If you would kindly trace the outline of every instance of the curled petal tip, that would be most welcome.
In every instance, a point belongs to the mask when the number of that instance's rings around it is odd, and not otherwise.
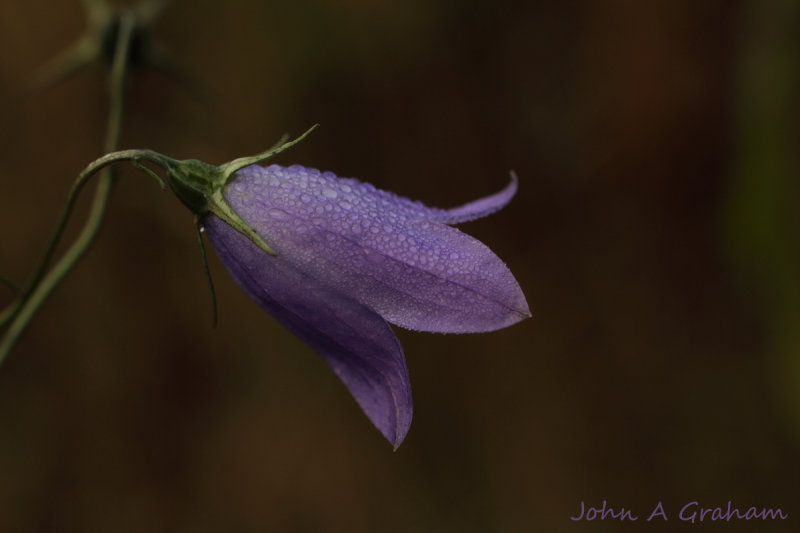
[[[444,210],[440,209],[432,209],[432,218],[443,223],[452,225],[470,221],[485,217],[501,209],[507,205],[516,194],[518,186],[518,180],[514,171],[510,171],[510,182],[501,190],[493,194],[468,203],[459,207]]]
[[[460,333],[490,331],[508,326],[528,315],[528,307],[521,289],[503,261],[481,242],[436,219],[437,215],[445,213],[351,179],[343,179],[298,165],[287,168],[273,165],[267,168],[252,166],[240,171],[226,190],[226,197],[232,207],[282,256],[289,257],[295,266],[370,307],[388,321],[402,327],[423,331]],[[516,191],[513,181],[499,193],[457,209],[457,216],[474,216],[505,205]]]

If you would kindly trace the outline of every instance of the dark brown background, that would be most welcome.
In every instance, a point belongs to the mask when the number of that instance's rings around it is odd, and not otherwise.
[[[139,173],[125,167],[99,243],[48,302],[0,372],[0,531],[469,532],[703,530],[677,519],[677,509],[695,499],[705,506],[781,507],[790,514],[787,522],[724,524],[714,530],[795,531],[800,517],[800,229],[798,173],[799,11],[795,1],[660,0],[656,1],[316,0],[298,2],[175,0],[155,28],[160,40],[205,89],[205,97],[145,68],[132,80],[122,147],[149,147],[172,156],[218,163],[263,150],[286,131],[296,134],[318,121],[322,128],[279,162],[319,167],[446,208],[502,188],[512,167],[520,176],[520,193],[505,211],[462,228],[487,243],[508,263],[526,293],[535,317],[509,329],[485,335],[445,336],[399,331],[412,376],[416,411],[409,437],[396,454],[369,423],[321,359],[245,298],[213,258],[221,315],[218,329],[211,329],[209,303],[188,212]],[[72,179],[101,152],[107,103],[103,68],[90,69],[37,96],[21,95],[32,73],[82,32],[80,3],[5,1],[0,9],[0,272],[22,283],[41,250]],[[635,524],[570,522],[581,500],[597,506],[604,500],[642,515]],[[643,521],[659,500],[671,516],[668,524]]]

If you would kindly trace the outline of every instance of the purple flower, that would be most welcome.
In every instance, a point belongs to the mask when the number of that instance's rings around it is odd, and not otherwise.
[[[420,331],[463,333],[493,331],[531,316],[524,295],[509,269],[488,247],[450,225],[483,217],[505,206],[517,191],[516,179],[496,194],[450,210],[429,207],[352,179],[344,179],[297,165],[287,168],[274,165],[268,167],[248,166],[237,171],[222,189],[225,204],[258,238],[249,237],[213,213],[206,214],[203,223],[220,260],[248,296],[322,356],[353,395],[370,420],[396,448],[403,441],[412,419],[411,391],[402,348],[388,323]]]

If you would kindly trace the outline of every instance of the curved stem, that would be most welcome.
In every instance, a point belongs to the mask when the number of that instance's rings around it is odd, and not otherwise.
[[[116,178],[110,169],[103,173],[97,187],[87,220],[78,237],[55,266],[45,276],[45,271],[57,247],[78,194],[90,176],[117,160],[101,164],[84,176],[94,165],[106,158],[101,158],[86,169],[73,186],[65,207],[43,256],[21,298],[0,316],[1,325],[13,320],[0,343],[0,365],[17,339],[46,298],[90,247],[100,229]],[[122,12],[110,79],[110,105],[104,151],[111,152],[118,147],[122,121],[126,81],[129,68],[129,55],[135,21],[134,14]]]
[[[96,235],[99,228],[104,210],[99,208],[92,211],[83,231],[61,259],[23,299],[16,311],[12,316],[13,320],[0,343],[0,363],[1,365],[17,339],[45,299],[69,271],[88,248]],[[132,149],[110,153],[94,161],[82,171],[70,190],[64,209],[61,214],[54,237],[57,241],[65,226],[80,192],[89,180],[100,171],[105,171],[100,177],[101,182],[98,188],[110,179],[109,166],[122,161],[132,161],[139,167],[139,161],[147,161],[168,169],[171,161],[169,158],[151,150]],[[149,175],[157,179],[162,188],[167,187],[154,172],[148,171]],[[108,197],[96,194],[95,199]]]

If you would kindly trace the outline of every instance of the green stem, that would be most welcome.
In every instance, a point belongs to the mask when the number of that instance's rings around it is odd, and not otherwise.
[[[45,299],[69,271],[89,246],[97,231],[92,232],[85,229],[92,224],[98,227],[102,220],[102,210],[95,210],[98,215],[89,218],[83,232],[60,260],[42,280],[26,297],[15,314],[9,327],[0,343],[0,365],[12,348],[16,340],[23,331]],[[74,183],[70,191],[58,224],[62,231],[66,221],[70,216],[80,192],[90,179],[100,171],[104,171],[100,176],[101,183],[108,181],[110,166],[118,162],[131,161],[137,166],[146,170],[146,173],[155,178],[164,190],[167,186],[156,174],[140,165],[139,161],[147,161],[168,170],[172,162],[169,158],[150,150],[133,149],[110,153],[96,160],[84,169]]]
[[[202,234],[203,230],[200,216],[195,216],[194,223],[197,239],[201,254],[202,263],[210,292],[212,308],[212,324],[215,328],[217,324],[217,305],[215,289],[209,266],[205,247]]]
[[[54,232],[27,288],[20,299],[0,315],[0,325],[13,320],[0,343],[0,365],[46,298],[90,247],[99,232],[115,182],[115,175],[108,169],[99,180],[87,220],[80,234],[56,265],[45,275],[46,270],[61,238],[78,193],[92,172],[83,180],[79,179],[74,186]],[[123,12],[120,16],[120,22],[110,80],[110,106],[104,152],[112,152],[118,148],[121,129],[125,92],[125,85],[129,68],[128,60],[135,21],[134,14]]]

